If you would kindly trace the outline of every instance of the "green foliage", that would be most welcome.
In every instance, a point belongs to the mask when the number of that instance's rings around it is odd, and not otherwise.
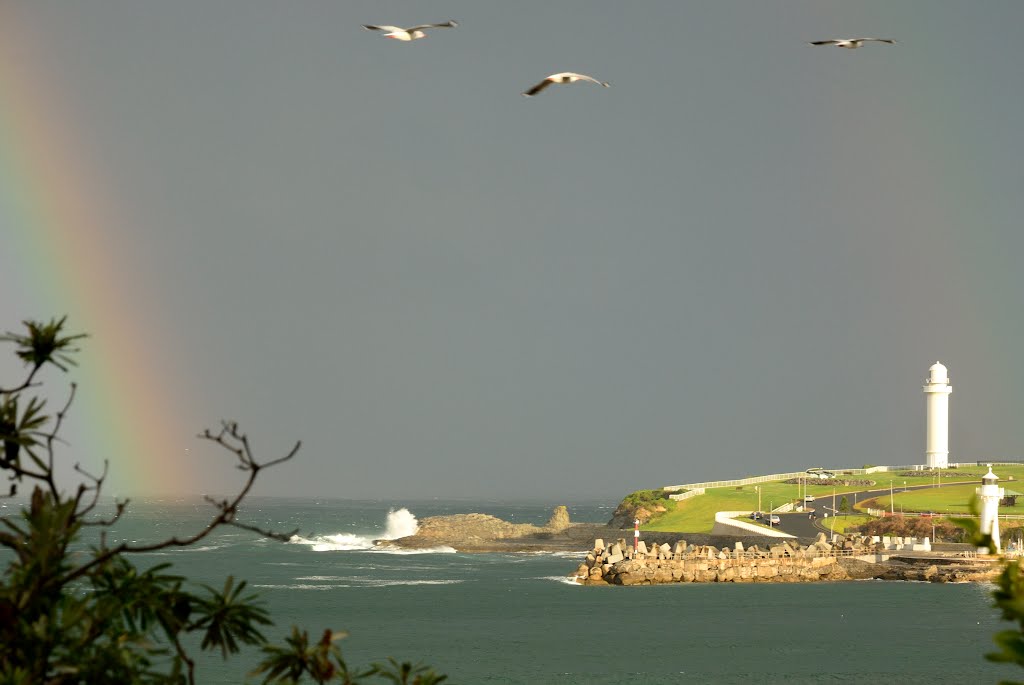
[[[308,633],[293,626],[291,635],[285,639],[286,646],[266,645],[262,650],[266,656],[252,674],[256,675],[267,673],[263,683],[288,683],[297,682],[307,673],[316,683],[324,683],[338,675],[340,681],[346,684],[356,682],[354,678],[372,674],[372,669],[359,674],[350,673],[342,657],[340,647],[333,643],[345,637],[347,633],[335,633],[327,629],[317,643],[310,645]]]
[[[23,448],[36,469],[45,470],[46,466],[42,462],[37,450],[45,438],[45,433],[41,430],[50,418],[43,413],[45,401],[32,396],[23,412],[19,407],[19,397],[15,394],[5,394],[0,401],[0,439],[3,443],[4,448],[0,462],[0,466],[5,468],[9,465],[17,468],[21,467],[20,453]]]
[[[965,540],[966,534],[963,528],[945,518],[934,517],[905,516],[898,513],[896,515],[870,519],[864,524],[859,526],[859,532],[864,535],[879,536],[927,537],[948,542],[961,542]]]
[[[1024,668],[1024,577],[1022,573],[1019,559],[1004,559],[1002,571],[995,581],[996,586],[992,593],[995,607],[999,609],[1003,620],[1016,623],[1016,627],[998,632],[992,637],[999,649],[984,656],[987,660],[999,663],[1012,663]],[[980,532],[979,501],[976,495],[970,500],[968,509],[974,518],[958,518],[952,520],[958,525],[962,527],[969,541],[980,548],[987,547],[991,550],[993,541],[990,535]],[[1022,685],[1021,681],[1001,681],[1000,685]]]
[[[1014,560],[1006,563],[1002,572],[996,580],[996,588],[993,592],[996,607],[1000,610],[1002,619],[1016,623],[1017,627],[997,632],[993,638],[998,647],[998,651],[986,654],[987,659],[994,662],[1011,663],[1024,668],[1024,578],[1019,561]],[[1001,685],[1020,685],[1020,682],[1003,681]]]
[[[71,355],[78,352],[79,348],[73,346],[74,342],[89,336],[86,334],[62,335],[62,330],[67,316],[57,319],[51,319],[47,324],[28,320],[22,322],[28,330],[28,334],[24,335],[8,332],[0,338],[0,342],[13,342],[17,345],[16,355],[32,367],[33,374],[49,362],[66,372],[69,366],[77,365]]]
[[[375,676],[388,682],[431,685],[445,679],[426,668],[392,661],[390,666],[375,665],[361,672],[350,671],[334,642],[344,634],[327,631],[319,642],[310,647],[306,633],[294,628],[284,647],[268,645],[259,627],[273,624],[256,595],[245,593],[246,583],[228,576],[222,589],[191,585],[186,577],[169,573],[169,563],[141,569],[130,561],[133,554],[195,544],[221,526],[233,526],[279,540],[292,535],[263,530],[238,520],[239,506],[262,470],[293,458],[300,444],[282,457],[261,463],[252,454],[247,437],[231,422],[223,422],[220,432],[205,431],[200,437],[227,449],[246,478],[235,498],[209,502],[214,507],[210,522],[193,536],[142,544],[107,545],[105,532],[125,514],[128,501],[118,502],[112,519],[98,519],[95,510],[107,473],[95,477],[75,465],[83,480],[71,494],[58,489],[54,474],[61,423],[74,398],[74,383],[63,409],[50,416],[43,400],[29,393],[37,386],[36,373],[50,364],[66,372],[74,363],[75,344],[84,334],[66,335],[63,318],[45,323],[26,321],[27,335],[7,333],[0,340],[15,343],[17,354],[31,369],[18,385],[0,388],[0,473],[11,482],[11,496],[23,481],[33,485],[28,503],[0,516],[0,545],[11,552],[0,582],[0,685],[179,685],[196,683],[195,660],[184,645],[199,641],[201,651],[219,651],[225,659],[245,645],[261,646],[267,657],[259,666],[267,684],[299,683],[306,676],[319,683],[356,683],[358,678]],[[87,548],[81,534],[88,526],[100,528],[99,543]]]
[[[659,500],[668,500],[668,493],[660,489],[637,490],[624,498],[622,504],[633,508],[648,507],[652,507],[665,504]]]
[[[386,680],[397,685],[437,685],[446,680],[446,676],[437,674],[427,667],[420,665],[413,665],[408,662],[400,663],[390,657],[387,664],[374,664],[374,671],[379,674]]]
[[[850,513],[850,505],[848,500],[846,496],[843,496],[840,501],[839,506],[839,511],[845,513]]]
[[[240,596],[246,584],[245,580],[234,586],[234,578],[229,575],[225,582],[223,592],[219,593],[208,586],[204,586],[208,593],[208,597],[195,600],[195,609],[201,616],[195,623],[195,628],[205,630],[201,646],[205,649],[211,647],[220,647],[223,657],[227,658],[228,654],[239,651],[238,641],[252,645],[258,645],[265,641],[262,635],[255,626],[273,624],[267,613],[255,604],[257,599],[255,595]]]

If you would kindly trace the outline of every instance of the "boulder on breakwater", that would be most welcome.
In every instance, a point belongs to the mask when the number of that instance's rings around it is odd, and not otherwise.
[[[638,541],[635,550],[623,537],[608,545],[600,538],[595,540],[583,563],[570,575],[579,583],[589,585],[644,585],[695,582],[812,582],[875,578],[889,580],[928,580],[934,582],[978,582],[990,580],[998,571],[997,560],[960,554],[944,556],[912,556],[890,557],[883,544],[871,538],[837,536],[831,543],[822,532],[815,542],[805,546],[789,539],[762,547],[755,545],[746,547],[739,541],[728,547],[719,548],[712,545],[695,545],[679,539],[674,545],[654,543],[649,549],[645,541]]]

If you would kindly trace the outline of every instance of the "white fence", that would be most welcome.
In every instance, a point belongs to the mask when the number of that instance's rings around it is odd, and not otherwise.
[[[681,493],[669,495],[670,499],[680,501],[699,495],[704,494],[706,489],[724,487],[732,487],[798,478],[810,478],[811,474],[805,471],[751,477],[747,478],[665,486],[661,489],[666,492],[687,491]],[[920,464],[909,465],[888,465],[874,466],[867,468],[831,468],[825,470],[838,475],[862,475],[898,471],[923,471],[928,470],[929,466]],[[950,463],[949,467],[959,468],[964,467],[978,467],[978,462],[963,462],[961,463]],[[1001,462],[993,461],[992,465],[997,465]]]
[[[889,517],[896,515],[907,517],[937,518],[942,517],[967,518],[976,519],[980,518],[978,514],[948,512],[942,513],[902,512],[894,513],[884,509],[869,508],[864,511],[870,516],[878,518]],[[998,514],[998,518],[1004,520],[1015,520],[1024,519],[1024,514]]]
[[[701,495],[705,493],[705,488],[695,488],[682,493],[670,495],[669,498],[676,501],[680,501],[688,499],[695,496]]]
[[[739,486],[797,478],[810,478],[812,474],[805,471],[775,474],[739,479],[664,486],[663,491],[672,492],[680,490],[689,490]],[[876,466],[868,468],[834,468],[825,470],[838,475],[855,475],[900,470],[924,470],[928,467],[921,465],[902,465],[900,466]],[[670,497],[676,500],[676,495]]]
[[[669,486],[664,486],[663,491],[672,492],[680,490],[689,490],[736,486],[739,486],[809,476],[805,471],[780,474],[775,474],[741,479],[717,481]]]

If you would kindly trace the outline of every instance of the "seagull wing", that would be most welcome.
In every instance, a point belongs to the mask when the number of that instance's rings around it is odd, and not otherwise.
[[[411,27],[405,30],[409,32],[431,28],[454,28],[459,25],[456,21],[451,20],[444,23],[436,23],[424,24]]]
[[[853,40],[857,42],[879,42],[891,44],[895,44],[896,41],[891,39],[871,38],[858,38]]]
[[[522,93],[525,96],[529,97],[534,96],[553,83],[550,76],[543,80],[530,88],[530,89]]]
[[[834,45],[841,41],[835,40],[826,40],[822,41],[812,41],[807,44],[816,46],[823,45]]]
[[[609,84],[606,82],[600,81],[594,78],[584,74],[574,74],[579,80],[583,80],[591,82],[605,87],[609,87]]]
[[[362,25],[363,28],[367,30],[380,31],[389,32],[387,33],[396,32],[402,32],[406,30],[400,27],[387,25]]]

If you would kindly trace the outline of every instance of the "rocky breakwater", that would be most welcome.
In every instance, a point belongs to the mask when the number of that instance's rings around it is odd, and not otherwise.
[[[460,552],[509,552],[574,551],[607,528],[593,524],[576,524],[571,522],[566,506],[556,506],[546,525],[541,526],[530,524],[515,524],[487,514],[474,513],[429,517],[418,522],[418,529],[414,535],[387,541],[378,541],[377,545],[416,549],[426,549],[444,546],[453,548]]]
[[[696,582],[799,582],[849,579],[850,576],[832,553],[833,546],[824,541],[806,547],[787,541],[763,549],[755,545],[745,548],[742,542],[736,542],[732,549],[705,545],[692,545],[681,539],[672,546],[667,544],[653,545],[649,550],[644,542],[640,541],[636,552],[622,539],[606,547],[603,540],[597,539],[585,560],[572,575],[582,585],[642,585]]]
[[[900,580],[925,580],[933,582],[981,582],[990,580],[998,571],[998,563],[992,559],[966,557],[962,554],[944,555],[906,555],[891,558],[880,541],[869,537],[837,536],[832,542],[821,532],[814,543],[805,546],[790,540],[762,547],[735,542],[731,548],[689,544],[685,540],[648,547],[643,540],[638,543],[636,551],[622,538],[607,546],[602,539],[596,539],[585,560],[570,577],[584,585],[645,585],[696,582],[810,582],[864,579]]]

